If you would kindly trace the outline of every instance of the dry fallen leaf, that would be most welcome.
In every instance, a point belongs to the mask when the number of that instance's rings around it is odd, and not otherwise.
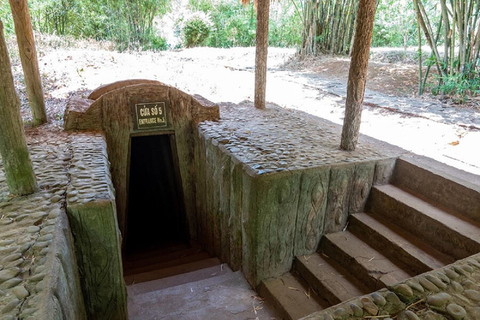
[[[455,146],[459,144],[459,141],[452,141],[454,142],[450,142],[449,145]]]
[[[254,306],[253,310],[254,308],[254,313],[257,314],[257,311],[263,309],[263,307],[259,306]]]
[[[304,293],[307,297],[309,300],[311,297],[310,288],[308,288],[308,292],[304,291]]]

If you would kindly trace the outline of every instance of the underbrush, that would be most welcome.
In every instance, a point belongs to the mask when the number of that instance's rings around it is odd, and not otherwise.
[[[88,48],[94,50],[103,50],[110,51],[115,50],[115,45],[112,41],[89,39],[77,39],[72,36],[58,36],[58,35],[35,32],[34,36],[37,50],[40,57],[45,51],[61,49],[83,49]],[[7,35],[6,40],[11,59],[15,61],[19,58],[18,47],[15,35]]]
[[[432,88],[432,94],[437,95],[443,95],[453,100],[454,102],[462,104],[474,97],[478,97],[480,94],[480,77],[479,72],[467,65],[463,73],[458,73],[441,77],[437,77],[439,85]]]
[[[386,47],[372,47],[370,51],[370,59],[375,62],[392,63],[414,64],[418,64],[418,60],[419,56],[418,52],[418,48],[409,47],[405,49],[406,48]],[[428,48],[424,48],[422,51],[422,59],[427,60],[430,56],[430,52]]]

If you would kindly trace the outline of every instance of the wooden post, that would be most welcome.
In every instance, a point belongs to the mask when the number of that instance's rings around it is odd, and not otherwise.
[[[369,56],[371,42],[373,31],[373,26],[376,7],[376,0],[360,0],[357,15],[357,22],[355,38],[352,53],[348,82],[345,114],[340,147],[344,150],[351,151],[355,150],[358,139],[360,127],[362,107],[364,96]]]
[[[256,40],[256,49],[255,72],[255,87],[254,104],[256,108],[263,109],[265,108],[266,91],[267,58],[268,54],[268,40],[269,18],[269,14],[270,0],[258,0],[257,5],[257,17]]]
[[[38,64],[37,55],[33,34],[30,15],[28,7],[27,0],[9,0],[12,12],[20,55],[26,86],[27,93],[31,110],[32,110],[33,124],[38,125],[45,123],[47,119],[43,91]]]
[[[11,193],[22,195],[33,193],[37,189],[35,176],[29,154],[23,130],[23,125],[20,114],[20,101],[16,93],[11,70],[11,66],[6,44],[3,33],[3,24],[0,20],[0,153],[2,157],[7,183]]]

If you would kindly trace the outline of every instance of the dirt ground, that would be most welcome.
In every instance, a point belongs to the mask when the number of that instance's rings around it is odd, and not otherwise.
[[[418,84],[418,69],[417,65],[409,63],[385,63],[372,60],[369,63],[368,76],[367,81],[369,89],[397,96],[413,96],[417,90]],[[350,61],[347,57],[340,57],[324,56],[322,57],[309,57],[300,61],[294,60],[286,65],[288,67],[299,71],[306,70],[316,73],[325,77],[346,82],[348,76]]]
[[[214,102],[239,102],[253,99],[255,48],[218,49],[214,48],[199,48],[162,52],[114,52],[110,43],[97,43],[37,35],[39,61],[47,102],[47,107],[50,123],[46,128],[54,136],[61,126],[66,100],[72,96],[87,96],[90,91],[101,85],[119,80],[141,78],[158,80],[192,94],[199,94]],[[409,112],[399,112],[381,105],[366,105],[363,112],[361,129],[363,133],[399,146],[413,152],[431,157],[470,172],[480,174],[480,152],[478,146],[480,139],[480,113],[477,100],[472,100],[469,104],[458,106],[447,100],[427,94],[420,98],[415,96],[418,82],[417,65],[408,59],[397,59],[397,55],[388,50],[373,50],[369,68],[367,89],[386,97],[392,105],[398,98],[408,101],[427,101],[438,108],[430,110],[428,104],[420,111],[413,102]],[[343,57],[321,56],[298,60],[295,49],[270,48],[268,61],[267,100],[286,108],[298,109],[329,120],[339,124],[343,124],[344,98],[340,92],[347,82],[349,59]],[[13,40],[9,40],[16,85],[22,99],[22,115],[27,124],[31,121],[20,64]],[[469,122],[465,123],[460,120],[447,121],[462,108],[471,110]],[[27,133],[33,137],[45,129],[28,129]]]

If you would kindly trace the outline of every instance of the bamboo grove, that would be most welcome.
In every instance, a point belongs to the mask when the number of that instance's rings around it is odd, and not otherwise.
[[[480,77],[479,73],[480,51],[480,0],[412,0],[407,6],[410,12],[398,12],[397,15],[409,15],[412,11],[416,19],[418,34],[417,40],[419,55],[419,95],[424,92],[428,78],[433,80],[428,83],[436,82],[431,92],[455,96],[463,100],[468,96],[480,94]],[[353,43],[358,0],[306,0],[300,2],[298,13],[303,19],[302,43],[300,50],[301,55],[336,54],[349,54]],[[430,57],[422,60],[422,44],[427,44],[431,50]],[[395,1],[387,1],[389,5],[387,10],[395,10]],[[432,67],[437,69],[433,76],[431,71]],[[376,0],[382,2],[386,0]]]
[[[358,4],[358,0],[326,0],[322,1],[314,0],[305,0],[303,10],[303,22],[304,26],[301,49],[301,54],[311,54],[315,55],[320,53],[341,54],[348,54],[353,43],[353,39],[355,27],[355,20]]]
[[[480,41],[480,0],[439,0],[440,8],[440,15],[430,18],[422,0],[413,0],[419,28],[419,32],[423,32],[428,45],[431,49],[431,57],[427,62],[428,68],[419,85],[419,93],[423,93],[430,66],[435,65],[440,77],[439,88],[443,88],[445,94],[458,93],[460,96],[478,94],[480,83],[478,76]]]

